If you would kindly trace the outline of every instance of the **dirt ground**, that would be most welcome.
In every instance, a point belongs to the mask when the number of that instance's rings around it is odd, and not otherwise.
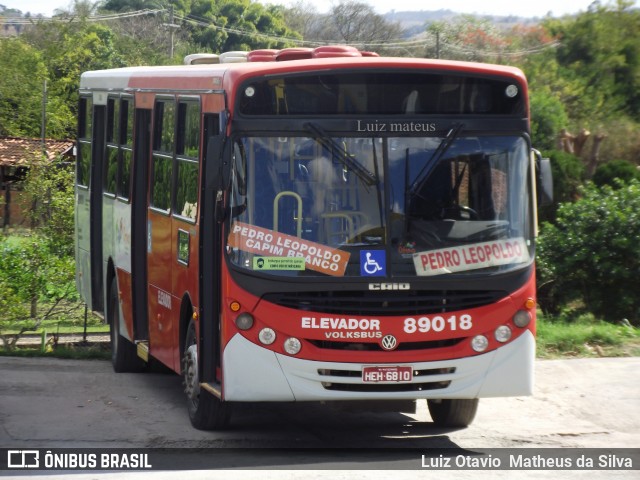
[[[376,471],[387,468],[384,452],[402,452],[402,457],[388,459],[392,468],[405,469],[404,455],[420,457],[419,453],[446,448],[469,450],[489,448],[605,448],[633,448],[637,453],[640,445],[640,357],[537,361],[535,395],[528,397],[482,399],[475,422],[466,429],[438,429],[432,424],[423,401],[415,415],[391,413],[348,413],[317,404],[241,404],[237,410],[230,429],[220,432],[204,432],[193,429],[188,420],[179,377],[170,373],[114,374],[108,361],[89,361],[34,358],[0,357],[0,448],[144,448],[221,449],[237,456],[227,467],[236,469],[261,468],[261,464],[253,464],[240,451],[269,447],[284,449],[306,449],[310,457],[280,467],[288,470],[302,465],[305,475],[276,478],[349,478],[344,468],[354,463],[336,463],[332,456],[343,449],[371,450],[373,456],[358,460],[366,463],[355,468],[365,469],[354,478],[362,479],[376,478]],[[640,478],[638,471],[601,471],[589,472],[590,478]],[[556,472],[556,476],[544,476],[552,472],[527,472],[527,478],[569,478],[584,472]],[[515,472],[493,471],[488,478],[522,478]],[[457,471],[449,478],[479,478],[470,471]],[[233,478],[259,478],[246,474],[235,472]],[[121,471],[116,478],[100,475],[99,479],[126,478]],[[324,477],[323,468],[331,470],[334,476]],[[203,478],[194,473],[190,471],[189,478]],[[317,463],[323,466],[309,471]],[[410,477],[394,475],[399,480]],[[71,478],[82,480],[77,473]]]

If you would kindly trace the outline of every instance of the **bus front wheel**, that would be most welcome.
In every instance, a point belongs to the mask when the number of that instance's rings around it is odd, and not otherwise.
[[[466,427],[472,423],[477,411],[479,399],[431,399],[427,400],[428,408],[433,421],[437,426],[444,427]]]
[[[195,323],[191,320],[187,329],[182,366],[182,374],[190,420],[193,426],[200,430],[213,430],[222,429],[229,425],[230,411],[229,406],[213,395],[200,387],[198,359],[198,347]]]

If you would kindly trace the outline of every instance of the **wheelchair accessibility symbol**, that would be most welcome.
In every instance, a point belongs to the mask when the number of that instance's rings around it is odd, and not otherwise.
[[[360,253],[360,264],[361,276],[386,276],[386,254],[384,250],[362,250]]]

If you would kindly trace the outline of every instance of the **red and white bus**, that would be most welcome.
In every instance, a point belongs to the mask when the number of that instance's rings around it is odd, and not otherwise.
[[[527,395],[532,391],[535,333],[536,158],[530,144],[527,83],[521,70],[504,66],[408,58],[386,58],[345,46],[189,56],[183,66],[139,67],[87,72],[81,76],[77,168],[77,286],[92,311],[102,313],[111,325],[113,366],[117,372],[137,370],[152,357],[183,376],[191,424],[200,429],[225,427],[233,402],[348,401],[406,402],[426,398],[433,421],[441,425],[467,425],[473,420],[480,397]]]

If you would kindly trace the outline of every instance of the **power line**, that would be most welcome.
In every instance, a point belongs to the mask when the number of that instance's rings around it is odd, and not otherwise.
[[[4,17],[0,16],[0,21],[5,20],[1,23],[12,25],[35,25],[39,23],[66,23],[78,21],[97,22],[116,20],[141,16],[158,14],[167,11],[164,9],[147,9],[138,11],[81,17],[76,15],[59,15],[52,17],[46,17],[42,16],[34,17]]]
[[[61,15],[50,17],[35,17],[31,18],[17,17],[4,17],[6,24],[13,25],[34,25],[40,22],[62,22],[66,23],[78,21],[99,22],[106,22],[150,15],[155,15],[170,12],[169,26],[172,35],[179,27],[174,21],[180,21],[184,23],[205,28],[211,28],[229,34],[244,36],[249,38],[302,46],[321,46],[331,44],[342,44],[345,40],[307,40],[240,29],[216,25],[213,21],[191,15],[184,17],[173,13],[173,7],[169,10],[163,9],[146,9],[137,11],[89,16],[85,17]],[[465,46],[439,39],[439,52],[448,49],[467,55],[479,55],[489,57],[518,57],[541,52],[548,49],[560,47],[561,42],[556,40],[527,49],[516,51],[493,51]],[[390,50],[399,49],[424,48],[433,46],[433,40],[426,38],[415,38],[410,40],[400,39],[395,39],[382,42],[349,42],[353,47],[382,48]]]

